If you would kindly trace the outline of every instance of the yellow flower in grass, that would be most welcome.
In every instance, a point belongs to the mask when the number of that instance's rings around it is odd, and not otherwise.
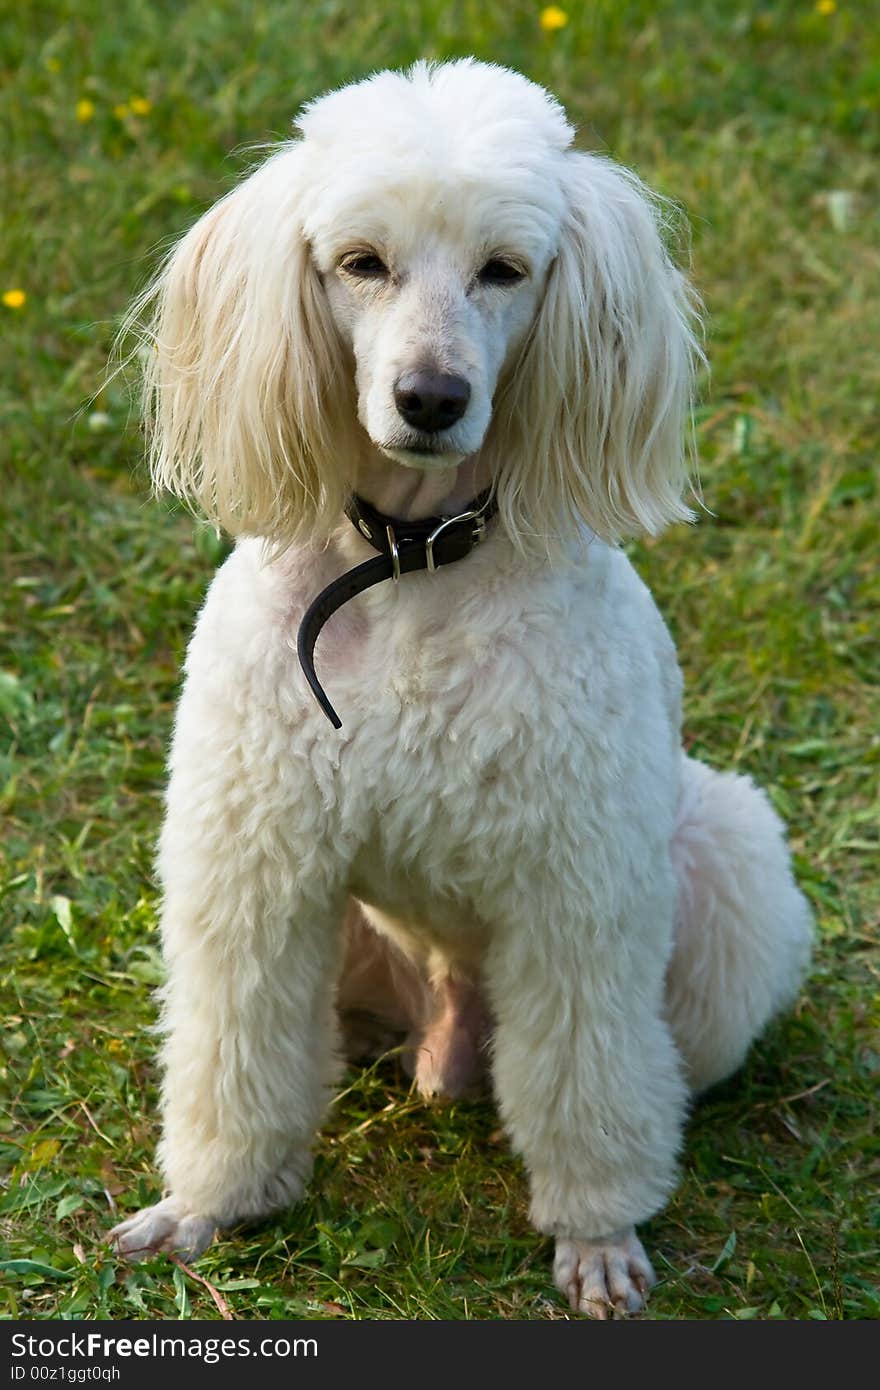
[[[568,14],[557,6],[548,6],[541,11],[539,21],[542,29],[548,33],[560,30],[568,24]]]
[[[77,121],[81,123],[85,123],[89,121],[94,117],[96,109],[95,105],[89,98],[82,98],[77,103],[75,108]]]
[[[2,298],[3,304],[8,308],[15,310],[22,308],[25,305],[27,297],[25,291],[19,288],[14,288],[3,293]]]
[[[120,120],[124,120],[129,115],[130,109],[127,103],[117,103],[113,109],[113,114]]]
[[[817,0],[815,7],[817,13],[824,16],[830,15],[836,11],[837,7],[836,0]]]
[[[129,105],[132,112],[138,116],[146,116],[152,110],[152,104],[147,98],[136,96],[130,99]]]

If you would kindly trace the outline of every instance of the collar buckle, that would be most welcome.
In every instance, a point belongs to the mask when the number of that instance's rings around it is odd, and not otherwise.
[[[433,551],[434,545],[439,536],[448,528],[457,524],[471,520],[475,522],[471,538],[472,546],[480,543],[484,537],[486,529],[485,517],[482,511],[469,510],[456,516],[445,519],[430,533],[425,542],[425,549],[428,571],[432,574],[436,572],[437,567]]]

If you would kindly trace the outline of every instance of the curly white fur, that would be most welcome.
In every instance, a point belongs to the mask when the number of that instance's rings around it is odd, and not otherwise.
[[[309,1172],[309,1148],[329,1095],[338,1047],[335,1001],[379,1013],[412,1032],[422,1090],[463,1089],[490,1027],[494,1086],[505,1125],[530,1174],[534,1225],[557,1238],[556,1280],[581,1311],[638,1310],[653,1275],[632,1227],[661,1208],[673,1187],[688,1095],[734,1070],[768,1019],[794,997],[808,961],[811,927],[774,811],[749,781],[694,764],[680,753],[680,679],[671,641],[649,594],[613,540],[687,516],[685,428],[696,357],[692,295],[661,242],[663,210],[631,173],[569,147],[573,133],[555,100],[507,70],[466,61],[379,75],[316,101],[299,120],[299,134],[198,222],[135,310],[152,312],[146,384],[155,477],[242,538],[213,583],[189,650],[175,732],[160,860],[166,961],[162,1166],[170,1196],[116,1229],[118,1249],[203,1248],[213,1230],[297,1199]],[[325,583],[372,552],[340,515],[352,487],[394,516],[452,510],[491,482],[501,505],[486,542],[462,563],[374,588],[334,616],[318,643],[317,664],[345,724],[335,732],[312,700],[292,650],[302,611]],[[469,382],[468,410],[443,435],[417,441],[394,407],[397,376],[425,364]],[[496,283],[481,270],[494,257],[520,276]],[[352,270],[357,255],[373,257],[370,275]]]

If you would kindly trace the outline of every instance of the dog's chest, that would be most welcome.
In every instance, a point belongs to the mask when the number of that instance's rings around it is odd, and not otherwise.
[[[486,931],[478,909],[474,858],[465,839],[441,823],[435,834],[419,842],[411,840],[404,846],[394,842],[394,827],[384,826],[362,846],[353,863],[348,886],[352,896],[398,924],[406,934],[421,941],[426,948],[439,947],[464,962],[469,960],[478,965],[485,948]]]
[[[500,808],[517,797],[523,741],[528,737],[521,712],[509,695],[518,688],[515,681],[499,681],[491,654],[475,639],[473,650],[451,654],[430,641],[374,669],[375,689],[356,693],[351,741],[339,763],[340,805],[346,842],[354,848],[349,888],[355,896],[395,918],[417,922],[435,941],[450,944],[473,937],[487,860],[505,820]],[[365,705],[370,715],[361,722],[357,715]]]

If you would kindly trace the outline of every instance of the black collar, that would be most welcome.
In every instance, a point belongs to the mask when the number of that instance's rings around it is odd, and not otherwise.
[[[297,652],[301,667],[320,707],[336,729],[341,728],[341,721],[329,701],[316,675],[313,662],[315,644],[324,624],[337,609],[364,590],[387,579],[398,581],[403,574],[423,570],[433,573],[439,568],[466,557],[484,538],[487,524],[497,512],[497,502],[490,489],[477,496],[465,510],[454,515],[436,516],[416,521],[405,521],[385,515],[363,499],[353,495],[345,511],[352,524],[380,554],[345,573],[325,588],[308,607],[298,630]]]

